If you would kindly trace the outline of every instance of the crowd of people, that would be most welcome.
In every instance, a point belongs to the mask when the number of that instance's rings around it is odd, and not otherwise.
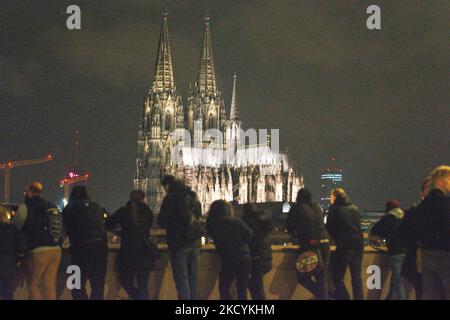
[[[121,243],[118,258],[118,269],[121,285],[131,299],[147,300],[149,276],[159,256],[159,249],[151,239],[150,233],[153,223],[153,211],[145,204],[145,194],[138,190],[132,191],[126,204],[110,215],[99,205],[91,200],[85,186],[75,186],[71,191],[68,203],[61,212],[54,204],[42,197],[44,189],[41,183],[33,182],[25,189],[25,202],[18,206],[14,215],[5,207],[0,207],[0,299],[12,299],[15,286],[14,280],[20,263],[26,265],[29,300],[56,300],[57,273],[61,260],[63,242],[67,236],[70,243],[71,265],[78,266],[81,272],[80,285],[70,289],[74,300],[103,300],[108,256],[108,242],[107,231],[120,231]],[[212,239],[221,262],[219,277],[219,292],[222,300],[232,299],[231,284],[236,281],[237,299],[246,300],[248,290],[253,300],[265,300],[264,277],[272,268],[272,254],[270,237],[273,227],[272,222],[264,217],[264,212],[255,210],[250,203],[243,205],[243,218],[238,218],[231,203],[221,200],[214,201],[206,215],[202,216],[201,205],[196,195],[185,183],[168,174],[160,182],[166,193],[161,206],[157,221],[158,226],[165,229],[171,267],[179,300],[196,300],[197,272],[202,236],[206,235]],[[391,277],[388,299],[408,299],[405,284],[408,280],[414,288],[416,299],[450,299],[450,166],[440,166],[432,171],[422,185],[420,202],[403,211],[398,200],[387,200],[384,216],[370,229],[370,241],[386,241]],[[364,249],[364,236],[361,228],[360,211],[342,188],[332,189],[330,209],[325,213],[314,201],[310,191],[304,187],[298,192],[296,202],[290,209],[286,223],[287,230],[298,243],[298,257],[295,264],[298,282],[313,294],[316,299],[363,300],[362,265]],[[344,275],[350,268],[352,296],[344,282]],[[328,272],[330,268],[334,291],[328,288]],[[330,263],[330,247],[334,241],[336,248]],[[91,287],[90,296],[85,288],[88,280]]]

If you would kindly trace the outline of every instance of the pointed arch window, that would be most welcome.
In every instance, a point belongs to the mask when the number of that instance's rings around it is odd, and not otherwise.
[[[167,112],[165,116],[165,128],[163,128],[167,131],[173,131],[174,129],[174,124],[173,126],[174,118],[171,112]]]

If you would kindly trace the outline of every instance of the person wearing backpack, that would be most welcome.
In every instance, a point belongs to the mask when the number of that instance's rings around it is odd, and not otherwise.
[[[148,280],[150,270],[154,269],[155,260],[155,256],[150,243],[150,230],[153,220],[153,213],[149,207],[145,204],[145,194],[141,191],[135,190],[130,193],[130,198],[126,205],[120,208],[106,220],[106,225],[107,229],[112,230],[119,226],[121,230],[120,234],[121,238],[121,245],[118,258],[118,265],[120,280],[123,287],[131,299],[140,300],[148,300]],[[137,287],[133,284],[137,279]]]
[[[395,299],[402,300],[407,300],[406,290],[404,280],[401,274],[402,270],[402,266],[406,255],[406,247],[402,244],[399,230],[404,214],[400,207],[400,204],[398,200],[388,200],[385,209],[386,214],[382,216],[378,222],[373,226],[370,232],[371,239],[385,239],[386,241],[391,273],[392,274],[389,293],[388,294],[387,300],[391,300]]]
[[[74,300],[85,300],[89,299],[85,286],[88,279],[92,289],[90,297],[91,300],[104,300],[104,288],[107,265],[107,257],[108,251],[105,224],[104,209],[94,202],[90,200],[86,187],[78,185],[72,189],[67,206],[64,208],[62,213],[64,224],[70,243],[71,261],[71,265],[76,265],[80,268],[81,276],[81,288],[73,288],[71,292]]]
[[[253,236],[250,243],[250,251],[252,259],[252,263],[251,274],[248,285],[251,296],[253,300],[265,300],[265,295],[263,279],[265,274],[267,274],[272,268],[272,251],[269,236],[273,228],[273,226],[270,220],[263,218],[264,211],[255,211],[250,203],[248,203],[243,205],[243,215],[242,220],[253,232]]]
[[[16,274],[17,267],[22,261],[25,255],[25,239],[23,235],[15,225],[11,224],[11,213],[5,206],[0,206],[0,300],[13,300],[14,286],[14,281]]]
[[[52,203],[42,198],[42,194],[44,189],[42,184],[38,182],[34,182],[27,186],[25,193],[25,203],[20,205],[12,222],[21,230],[25,237],[28,251],[28,277],[27,277],[29,296],[29,300],[57,300],[56,289],[57,273],[61,258],[61,247],[64,237],[62,218],[59,209]]]
[[[183,182],[171,175],[167,175],[162,179],[161,184],[165,191],[166,195],[162,203],[158,219],[158,225],[168,231],[166,235],[170,258],[173,275],[179,300],[192,300],[196,299],[197,266],[200,253],[200,240],[202,232],[201,211],[201,205],[195,193],[190,190]]]

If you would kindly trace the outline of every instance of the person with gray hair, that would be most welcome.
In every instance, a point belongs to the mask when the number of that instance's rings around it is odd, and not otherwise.
[[[413,216],[409,217],[409,234],[414,236],[419,242],[422,252],[423,297],[426,300],[450,300],[450,166],[443,165],[436,168],[430,173],[431,185],[431,190],[419,205],[415,211]]]

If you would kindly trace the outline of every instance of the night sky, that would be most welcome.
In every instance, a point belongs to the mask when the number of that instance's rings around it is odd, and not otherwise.
[[[218,83],[229,109],[233,71],[238,73],[238,98],[240,115],[245,128],[280,128],[280,149],[287,150],[299,173],[303,172],[306,184],[318,200],[320,168],[328,165],[331,156],[336,156],[336,163],[344,171],[344,184],[350,196],[362,209],[380,210],[388,198],[398,198],[405,208],[417,199],[421,181],[434,166],[450,162],[449,58],[450,54],[450,1],[331,1],[243,0],[197,1],[183,0],[173,1],[33,1],[2,0],[0,6],[0,99],[1,117],[0,160],[38,158],[52,152],[56,161],[36,166],[18,169],[12,172],[12,201],[21,201],[24,185],[31,180],[41,180],[46,186],[45,196],[58,202],[64,196],[58,182],[73,161],[73,131],[80,128],[81,162],[93,175],[88,185],[93,199],[112,211],[125,202],[134,176],[138,122],[145,92],[152,82],[162,10],[167,4],[169,29],[176,84],[185,103],[189,84],[196,80],[200,53],[203,13],[207,8],[210,14],[213,50]],[[82,30],[69,32],[66,27],[66,9],[69,4],[80,5],[82,13]],[[366,7],[374,3],[381,7],[382,29],[373,31],[366,29]]]

